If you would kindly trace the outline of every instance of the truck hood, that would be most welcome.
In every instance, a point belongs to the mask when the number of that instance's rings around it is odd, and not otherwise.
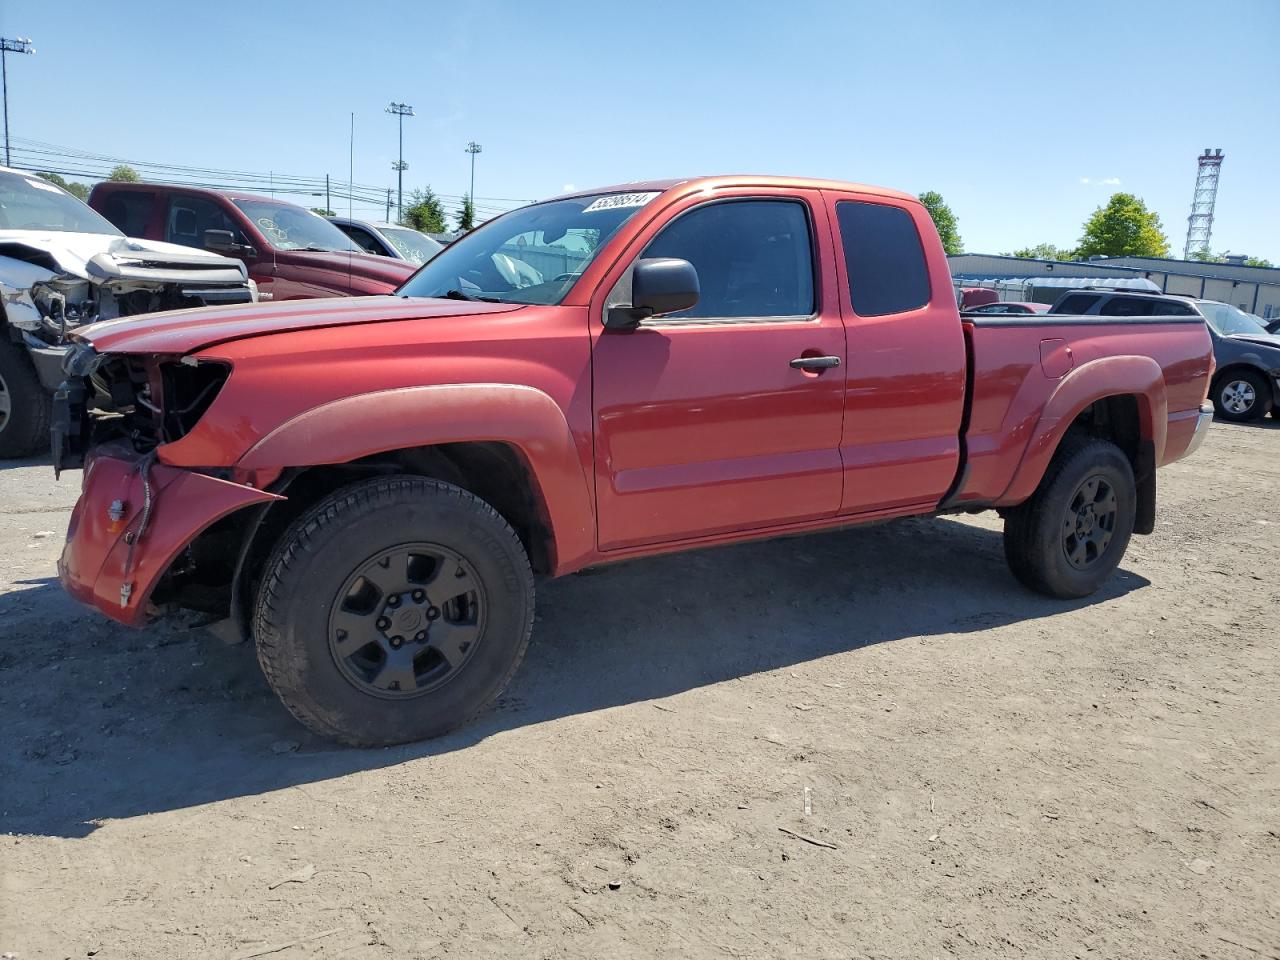
[[[207,282],[245,282],[248,273],[239,261],[219,255],[179,245],[108,234],[22,230],[0,230],[0,255],[24,261],[56,274],[69,275],[99,283],[122,279],[134,279],[185,282],[196,280]]]
[[[106,321],[82,327],[73,335],[76,340],[91,344],[97,353],[183,354],[234,340],[316,328],[464,315],[489,315],[516,311],[524,305],[418,298],[388,296],[328,298],[193,309]]]
[[[317,269],[332,271],[343,276],[350,275],[383,282],[397,288],[416,271],[417,265],[395,259],[368,254],[344,251],[334,251],[276,250],[277,262],[290,262]]]

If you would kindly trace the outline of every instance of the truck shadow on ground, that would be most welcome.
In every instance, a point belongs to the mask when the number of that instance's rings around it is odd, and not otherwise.
[[[130,631],[74,607],[52,579],[27,582],[0,599],[0,718],[7,742],[0,756],[0,815],[5,832],[84,837],[102,822],[255,794],[468,748],[496,733],[577,714],[673,695],[694,688],[900,638],[974,633],[998,625],[1046,617],[1080,606],[1107,602],[1148,583],[1122,569],[1097,596],[1064,604],[1021,589],[1006,571],[998,532],[951,520],[919,520],[637,561],[541,585],[538,620],[528,656],[507,694],[489,712],[455,734],[426,743],[381,750],[344,750],[305,733],[270,693],[249,647],[228,648],[198,628]]]

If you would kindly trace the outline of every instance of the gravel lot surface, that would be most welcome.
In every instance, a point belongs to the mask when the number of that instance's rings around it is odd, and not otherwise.
[[[1120,573],[1098,597],[1064,604],[1027,593],[1006,573],[995,516],[918,521],[636,562],[539,586],[539,618],[527,661],[498,707],[459,733],[424,745],[373,751],[338,749],[305,733],[270,694],[251,653],[177,623],[131,632],[77,607],[60,592],[53,570],[79,479],[31,462],[0,468],[0,954],[26,958],[166,958],[953,957],[1280,958],[1280,421],[1251,427],[1217,424],[1199,454],[1162,472],[1157,534],[1135,539]]]

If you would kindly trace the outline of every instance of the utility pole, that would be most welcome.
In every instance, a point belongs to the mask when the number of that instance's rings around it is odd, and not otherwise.
[[[34,48],[30,39],[20,37],[15,39],[0,38],[0,84],[3,88],[3,103],[5,146],[5,166],[11,166],[10,153],[9,128],[7,101],[7,52],[34,54]]]
[[[474,141],[470,141],[464,150],[471,155],[471,170],[469,198],[474,208],[475,200],[474,186],[475,164],[475,158],[478,153],[482,152],[482,146]]]
[[[327,213],[326,215],[330,215],[333,213],[330,201],[330,179],[328,174],[326,172],[325,208]]]
[[[387,189],[386,208],[386,212],[384,220],[388,223],[390,220],[390,212],[392,201],[392,188],[388,187]]]
[[[397,219],[403,219],[403,173],[407,166],[403,159],[403,120],[405,116],[415,116],[413,107],[404,103],[393,102],[385,109],[388,114],[398,115],[399,131],[399,159],[391,165],[397,173]]]

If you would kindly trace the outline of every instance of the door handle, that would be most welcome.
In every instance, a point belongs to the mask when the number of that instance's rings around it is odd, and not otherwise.
[[[803,356],[790,360],[789,365],[792,369],[810,370],[821,370],[838,367],[842,360],[837,356]]]

